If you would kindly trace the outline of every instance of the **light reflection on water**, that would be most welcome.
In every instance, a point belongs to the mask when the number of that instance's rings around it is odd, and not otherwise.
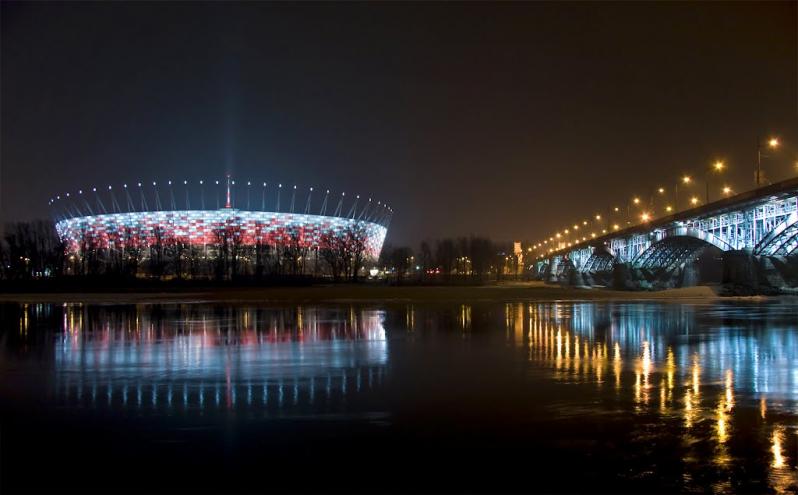
[[[557,436],[558,421],[577,423],[593,415],[628,418],[631,445],[677,437],[683,479],[674,485],[686,491],[711,489],[715,493],[734,493],[752,464],[761,465],[767,487],[781,494],[798,488],[798,321],[795,304],[533,303],[351,305],[221,306],[202,304],[114,306],[80,305],[26,305],[13,312],[14,332],[5,317],[0,374],[4,379],[29,370],[18,363],[31,363],[45,377],[56,408],[142,416],[246,416],[257,420],[336,414],[355,420],[363,413],[378,414],[389,423],[396,407],[410,401],[414,391],[397,387],[424,386],[435,374],[437,363],[428,363],[429,349],[458,376],[457,360],[447,362],[448,353],[465,356],[466,364],[511,384],[503,393],[522,413],[543,411],[535,427]],[[516,364],[524,376],[521,386],[481,353],[484,349],[496,350],[502,361]],[[543,385],[549,392],[529,411],[525,398]],[[473,397],[489,396],[488,381],[467,384]],[[417,367],[422,377],[407,375]],[[434,389],[445,398],[447,389]]]
[[[55,343],[55,396],[67,404],[156,412],[250,409],[275,412],[293,408],[322,407],[335,398],[381,386],[384,379],[387,349],[382,311],[373,310],[304,308],[280,309],[239,308],[215,311],[189,306],[174,308],[154,314],[144,305],[132,311],[106,310],[88,316],[86,306],[66,305],[63,312],[63,329]]]
[[[722,468],[730,468],[734,460],[727,446],[735,432],[733,424],[738,394],[757,409],[768,438],[771,458],[769,477],[771,487],[779,494],[798,490],[798,440],[798,319],[791,307],[786,318],[753,320],[740,313],[744,308],[731,308],[723,316],[732,322],[714,320],[711,329],[697,325],[700,308],[677,305],[601,305],[585,304],[509,304],[505,306],[506,328],[515,345],[526,350],[529,362],[549,367],[555,380],[570,383],[590,384],[601,390],[611,375],[615,397],[622,398],[631,390],[634,411],[639,414],[657,413],[668,418],[679,416],[683,418],[685,442],[695,441],[697,423],[711,423],[714,447],[711,462]],[[713,492],[724,493],[733,491],[729,481],[713,485]],[[793,447],[788,456],[787,443]]]

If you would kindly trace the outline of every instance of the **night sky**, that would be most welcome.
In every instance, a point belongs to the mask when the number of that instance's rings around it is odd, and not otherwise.
[[[225,4],[176,3],[7,3],[2,3],[2,216],[3,221],[46,217],[48,197],[81,188],[141,180],[218,178],[229,172],[239,178],[325,188],[384,199],[396,210],[388,240],[396,245],[449,235],[484,234],[500,240],[535,239],[661,185],[670,186],[682,172],[695,172],[720,157],[729,165],[724,179],[738,191],[752,185],[758,135],[777,134],[786,145],[764,163],[771,180],[796,175],[798,156],[798,10],[795,3],[502,3]]]

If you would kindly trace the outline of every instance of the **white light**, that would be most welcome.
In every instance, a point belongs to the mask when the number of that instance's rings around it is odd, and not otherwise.
[[[263,187],[266,187],[267,185],[267,183],[265,182],[263,182]]]
[[[123,184],[123,188],[127,188],[127,184]]]
[[[93,190],[93,192],[96,192],[96,187],[94,187]]]
[[[282,184],[278,184],[278,187],[281,188],[282,188]]]
[[[154,180],[153,182],[153,186],[156,186],[156,182]]]
[[[184,185],[187,185],[187,180],[184,180]]]
[[[220,181],[216,180],[215,183],[217,185],[220,183],[218,182]]]
[[[250,183],[252,182],[248,181],[247,184],[249,186],[252,184]]]
[[[110,190],[113,188],[111,187],[113,186],[109,185],[108,188]]]
[[[138,182],[138,187],[141,187],[142,185],[142,183],[140,182]]]
[[[172,185],[172,181],[170,179],[168,182],[168,185]]]
[[[82,190],[79,190],[79,194],[82,194]]]
[[[310,191],[312,192],[313,191],[313,187],[310,187]]]

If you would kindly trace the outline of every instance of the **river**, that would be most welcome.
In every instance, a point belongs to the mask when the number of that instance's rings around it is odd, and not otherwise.
[[[542,302],[291,304],[178,303],[170,304],[0,304],[0,455],[2,492],[251,491],[340,491],[709,492],[794,492],[798,487],[798,306],[794,298],[753,301],[669,302]]]

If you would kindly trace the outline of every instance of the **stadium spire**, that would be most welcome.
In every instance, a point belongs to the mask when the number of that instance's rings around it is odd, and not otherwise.
[[[226,201],[225,209],[226,208],[232,208],[231,203],[231,194],[230,183],[231,181],[229,173],[227,176]]]

